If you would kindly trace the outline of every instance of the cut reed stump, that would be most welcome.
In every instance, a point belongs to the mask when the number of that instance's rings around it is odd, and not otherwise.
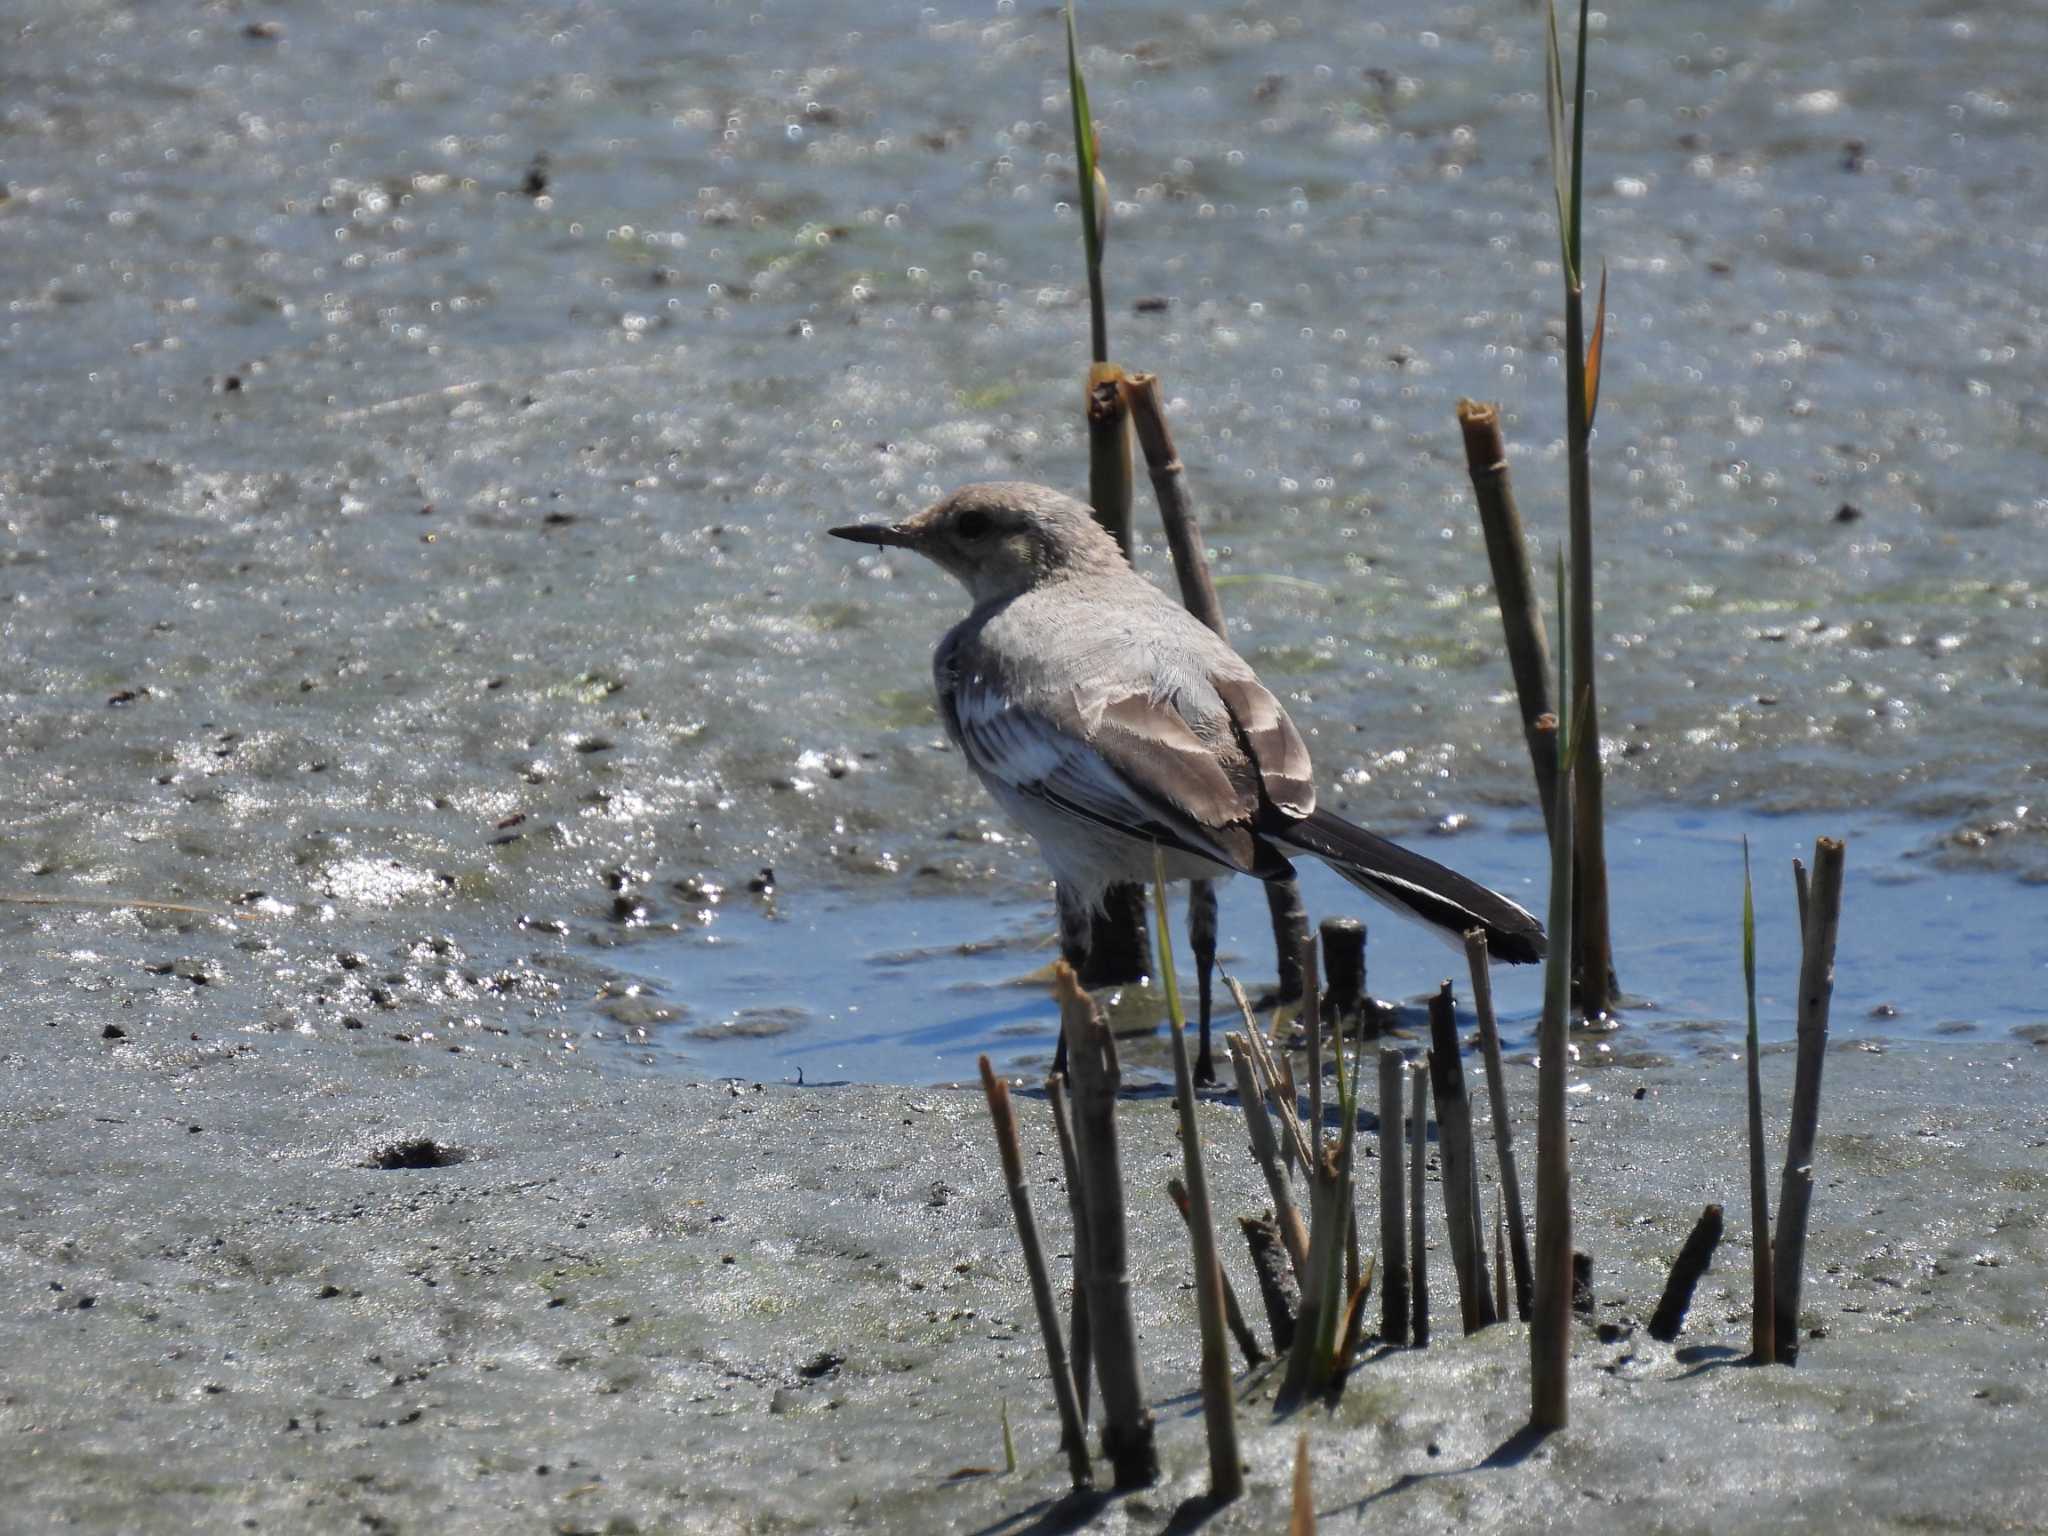
[[[1076,1489],[1092,1486],[1092,1475],[1073,1377],[1070,1369],[1059,1318],[1024,1175],[1020,1134],[1007,1083],[994,1074],[988,1056],[979,1057],[979,1070],[989,1108],[1034,1305],[1042,1335],[1072,1481]]]
[[[1427,1094],[1429,1075],[1426,1061],[1411,1068],[1412,1093],[1410,1114],[1409,1197],[1408,1201],[1411,1299],[1410,1342],[1419,1349],[1429,1343],[1429,1316],[1427,1274],[1425,1204],[1424,1198],[1427,1151]]]
[[[1795,1078],[1774,1245],[1774,1324],[1776,1361],[1795,1365],[1799,1354],[1798,1319],[1813,1179],[1812,1169],[1843,886],[1845,843],[1825,837],[1816,840],[1802,944]]]
[[[1546,827],[1554,823],[1558,773],[1554,742],[1537,729],[1537,720],[1555,710],[1549,693],[1550,659],[1539,600],[1529,564],[1527,539],[1513,491],[1497,406],[1463,398],[1456,406],[1471,482],[1485,540],[1517,698]]]
[[[1405,1217],[1404,1118],[1403,1078],[1406,1070],[1404,1057],[1398,1049],[1382,1048],[1378,1054],[1378,1142],[1380,1194],[1381,1337],[1392,1345],[1406,1344],[1409,1334],[1410,1280]]]
[[[1529,1318],[1531,1301],[1530,1255],[1513,1138],[1512,1122],[1505,1086],[1501,1046],[1492,996],[1488,947],[1484,929],[1474,929],[1465,933],[1464,942],[1472,981],[1474,1010],[1478,1023],[1500,1181],[1500,1201],[1505,1209],[1496,1211],[1505,1224],[1512,1263],[1515,1315],[1525,1323]],[[1497,1308],[1505,1318],[1506,1307]]]
[[[1713,1254],[1723,1234],[1724,1221],[1722,1206],[1710,1203],[1704,1209],[1676,1258],[1659,1302],[1648,1325],[1650,1336],[1666,1344],[1675,1341],[1683,1327],[1697,1284],[1710,1267]]]
[[[1269,1217],[1239,1217],[1239,1225],[1247,1245],[1277,1355],[1288,1354],[1294,1337],[1299,1305],[1299,1291],[1295,1268],[1281,1241],[1278,1225]]]
[[[1319,924],[1324,982],[1324,1014],[1335,1031],[1357,1037],[1365,1032],[1366,1007],[1365,978],[1366,930],[1363,923],[1352,917],[1328,917]]]
[[[1122,1074],[1113,1036],[1070,967],[1063,963],[1055,967],[1054,982],[1069,1050],[1078,1161],[1083,1175],[1087,1233],[1088,1309],[1095,1370],[1103,1406],[1102,1446],[1119,1490],[1151,1485],[1159,1476],[1153,1421],[1142,1387],[1128,1273],[1127,1224],[1115,1109]]]
[[[1429,1059],[1439,1136],[1440,1176],[1464,1333],[1473,1334],[1497,1321],[1487,1278],[1483,1232],[1477,1207],[1473,1132],[1455,1018],[1451,985],[1447,980],[1430,1002],[1431,1044]]]

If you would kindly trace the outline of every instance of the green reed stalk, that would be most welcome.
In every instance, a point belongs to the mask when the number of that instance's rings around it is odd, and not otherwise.
[[[1577,752],[1575,778],[1579,815],[1575,845],[1579,889],[1575,957],[1580,1006],[1589,1020],[1611,1012],[1619,993],[1613,966],[1608,888],[1604,851],[1603,789],[1595,679],[1595,602],[1590,480],[1590,439],[1597,408],[1604,341],[1605,269],[1589,345],[1583,307],[1582,222],[1588,0],[1580,2],[1568,160],[1562,150],[1565,134],[1562,68],[1554,1],[1548,8],[1546,98],[1565,281],[1567,423],[1571,621],[1564,638],[1586,711],[1586,748]],[[1577,702],[1564,695],[1558,706],[1571,711]]]
[[[1200,1379],[1209,1454],[1211,1499],[1220,1503],[1241,1497],[1244,1488],[1226,1324],[1223,1272],[1215,1240],[1213,1216],[1199,1136],[1191,1068],[1168,919],[1163,855],[1155,844],[1154,898],[1158,944],[1171,1029],[1177,1103],[1183,1148],[1188,1224],[1192,1240],[1200,1334]]]

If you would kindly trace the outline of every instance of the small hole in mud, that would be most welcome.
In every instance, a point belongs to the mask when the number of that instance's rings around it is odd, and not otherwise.
[[[464,1161],[468,1155],[463,1149],[438,1143],[430,1138],[420,1137],[392,1143],[373,1153],[363,1166],[384,1170],[409,1170],[447,1167]]]

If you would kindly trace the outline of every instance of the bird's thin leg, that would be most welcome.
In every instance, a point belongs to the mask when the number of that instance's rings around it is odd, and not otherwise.
[[[1213,882],[1198,879],[1190,882],[1188,908],[1190,943],[1197,970],[1199,1018],[1199,1052],[1194,1074],[1197,1082],[1206,1086],[1217,1083],[1211,1048],[1211,1025],[1214,969],[1217,944],[1218,908]]]

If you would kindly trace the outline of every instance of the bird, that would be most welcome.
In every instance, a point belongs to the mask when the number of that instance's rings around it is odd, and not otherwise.
[[[963,583],[973,607],[938,641],[932,675],[945,733],[1004,812],[1032,836],[1055,878],[1063,927],[1098,909],[1112,884],[1151,882],[1157,856],[1169,881],[1243,874],[1267,881],[1292,878],[1294,856],[1313,855],[1360,891],[1458,944],[1471,928],[1485,930],[1490,956],[1512,963],[1534,963],[1546,953],[1543,925],[1515,901],[1320,806],[1307,745],[1279,701],[1226,641],[1141,576],[1085,504],[1051,488],[1022,481],[969,484],[904,520],[832,527],[835,538],[921,554]]]

